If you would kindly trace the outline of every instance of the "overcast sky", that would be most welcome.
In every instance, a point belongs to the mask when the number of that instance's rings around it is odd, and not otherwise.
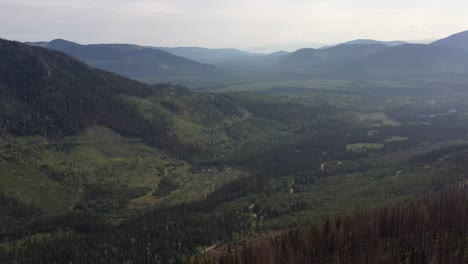
[[[0,0],[0,38],[25,41],[51,40],[57,38],[62,38],[81,43],[130,43],[157,46],[200,46],[213,48],[226,47],[269,51],[279,49],[289,50],[301,47],[313,47],[319,44],[337,43],[358,38],[369,38],[383,40],[424,40],[441,38],[456,32],[468,30],[468,0],[292,0],[101,0]]]

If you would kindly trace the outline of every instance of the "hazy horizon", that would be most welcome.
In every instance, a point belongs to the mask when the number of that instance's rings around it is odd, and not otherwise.
[[[238,1],[234,2],[207,0],[196,1],[184,0],[135,0],[103,0],[99,1],[81,0],[75,1],[71,4],[56,0],[0,0],[0,37],[20,41],[49,41],[58,37],[83,44],[100,43],[131,43],[150,46],[174,47],[234,48],[257,52],[269,52],[281,50],[291,51],[304,47],[316,48],[356,39],[372,39],[390,41],[398,40],[414,42],[426,42],[444,37],[468,29],[468,22],[463,11],[468,9],[468,2],[458,0],[448,1],[435,0],[389,1],[380,1],[358,0],[351,3],[345,0],[319,1],[312,2],[303,0],[271,0]]]

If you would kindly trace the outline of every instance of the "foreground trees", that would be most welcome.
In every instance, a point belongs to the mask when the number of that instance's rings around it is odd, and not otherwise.
[[[358,210],[353,215],[346,214],[333,219],[328,219],[320,224],[289,231],[277,236],[271,236],[257,239],[233,249],[231,245],[218,257],[214,254],[208,254],[198,259],[198,263],[256,263],[402,263],[468,263],[468,189],[459,189],[428,197],[420,201],[391,206],[375,210]]]

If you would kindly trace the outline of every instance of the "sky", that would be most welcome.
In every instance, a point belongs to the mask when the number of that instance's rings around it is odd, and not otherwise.
[[[468,1],[464,0],[294,0],[102,0],[0,0],[0,38],[22,41],[49,41],[53,39],[60,38],[84,44],[97,43],[129,43],[142,45],[172,47],[177,46],[193,46],[213,48],[237,48],[252,51],[267,52],[279,50],[293,50],[305,47],[317,47],[360,38],[368,38],[382,40],[401,40],[422,42],[441,38],[468,29]]]

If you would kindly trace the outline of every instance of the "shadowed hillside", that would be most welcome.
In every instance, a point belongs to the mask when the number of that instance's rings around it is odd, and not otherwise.
[[[122,95],[143,98],[157,95],[157,89],[113,74],[94,69],[77,60],[63,54],[42,48],[32,47],[15,42],[0,40],[0,71],[1,99],[0,125],[1,131],[11,133],[18,136],[31,135],[41,135],[49,137],[59,137],[78,134],[85,129],[95,125],[104,125],[123,135],[131,137],[142,137],[152,144],[168,149],[172,146],[178,145],[177,140],[171,136],[168,130],[170,125],[162,122],[156,124],[143,119],[134,106],[124,99]]]

